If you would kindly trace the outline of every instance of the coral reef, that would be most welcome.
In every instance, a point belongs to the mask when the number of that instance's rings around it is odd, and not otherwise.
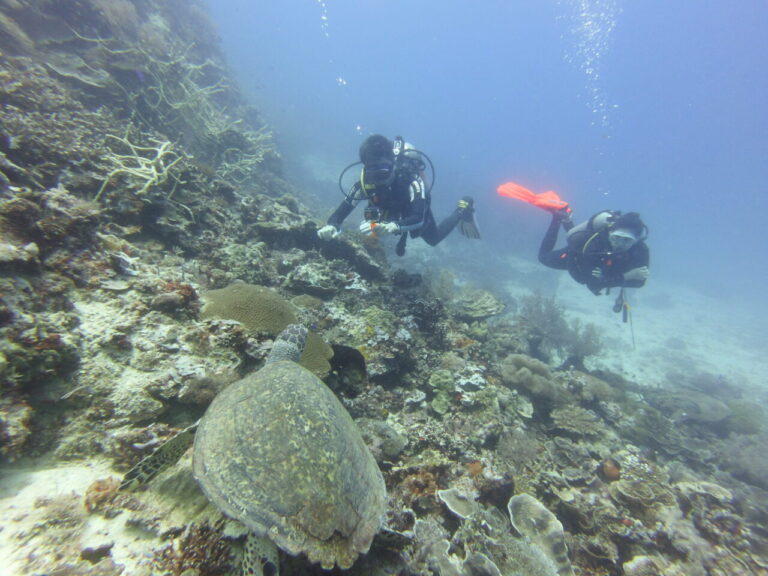
[[[531,355],[546,361],[557,358],[562,366],[584,369],[584,362],[587,357],[599,354],[603,347],[596,327],[591,324],[582,325],[578,320],[568,322],[563,309],[554,298],[547,298],[538,293],[521,299],[519,315],[519,323],[529,343]]]
[[[555,409],[550,413],[553,429],[569,435],[580,436],[599,436],[604,434],[605,430],[599,417],[593,412],[577,406],[568,406]]]
[[[192,571],[201,574],[208,574],[212,576],[224,576],[231,573],[233,566],[232,552],[229,544],[223,540],[222,535],[223,521],[214,526],[190,524],[179,537],[175,538],[166,546],[156,551],[152,563],[158,571],[176,576],[181,576]]]
[[[243,325],[246,331],[254,335],[264,333],[273,337],[289,324],[298,322],[295,308],[276,291],[265,287],[238,282],[225,288],[209,291],[203,295],[205,303],[201,312],[201,318],[217,318],[236,321]],[[310,333],[307,344],[300,363],[323,378],[331,370],[329,361],[333,354],[331,347],[318,334]],[[262,348],[261,357],[266,349]]]
[[[675,575],[763,574],[768,568],[765,398],[749,396],[735,374],[720,375],[695,368],[667,375],[663,382],[636,381],[592,368],[604,345],[596,327],[570,319],[556,299],[537,294],[511,297],[489,281],[478,287],[457,272],[425,265],[417,271],[390,265],[380,244],[348,234],[320,243],[312,194],[283,180],[279,153],[269,127],[241,98],[220,53],[217,36],[198,0],[76,0],[65,2],[7,0],[0,3],[0,447],[3,477],[37,457],[56,471],[66,464],[97,468],[84,486],[59,494],[33,499],[17,508],[4,508],[0,539],[15,572],[62,574],[233,574],[241,554],[243,532],[210,506],[191,476],[189,453],[137,495],[116,493],[117,477],[171,436],[197,421],[215,396],[262,364],[276,335],[287,323],[301,321],[313,330],[302,361],[327,383],[353,416],[385,477],[390,503],[378,544],[349,570],[350,576],[521,574],[576,574]],[[282,559],[284,575],[319,574],[302,558]],[[512,506],[516,535],[505,511]]]
[[[241,323],[249,332],[264,332],[272,336],[276,335],[288,324],[297,322],[297,317],[293,306],[273,290],[266,287],[241,283],[235,283],[223,289],[207,291],[204,295],[204,304],[201,314],[201,318],[221,318],[233,320]]]
[[[461,292],[451,303],[451,307],[456,317],[462,320],[469,321],[481,320],[501,313],[504,309],[504,304],[487,291],[479,289],[468,289]]]
[[[572,396],[568,389],[555,379],[548,365],[541,361],[529,356],[521,354],[511,354],[503,359],[501,366],[501,372],[504,383],[547,403],[556,404],[564,404],[572,402]]]

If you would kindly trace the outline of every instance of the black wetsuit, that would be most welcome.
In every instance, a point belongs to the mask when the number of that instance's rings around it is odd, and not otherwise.
[[[575,231],[569,236],[567,246],[558,250],[553,249],[557,239],[561,221],[555,214],[543,239],[539,250],[538,259],[544,265],[555,269],[568,270],[573,279],[586,286],[595,294],[599,294],[603,288],[620,287],[642,287],[646,280],[624,280],[623,274],[630,270],[649,266],[649,248],[641,239],[625,252],[613,252],[609,241],[607,227],[597,232],[588,226],[581,230]],[[598,278],[593,276],[593,269],[600,269],[602,273]]]
[[[367,199],[368,203],[366,210],[377,211],[377,216],[369,219],[381,222],[397,222],[403,237],[398,244],[398,254],[404,250],[406,235],[409,231],[412,238],[421,237],[431,246],[437,245],[453,230],[462,218],[462,213],[457,209],[438,225],[432,213],[426,186],[421,176],[403,171],[390,186],[373,188],[363,192],[360,182],[356,182],[351,188],[345,199],[329,218],[327,223],[339,229],[343,221],[354,209],[360,201]]]

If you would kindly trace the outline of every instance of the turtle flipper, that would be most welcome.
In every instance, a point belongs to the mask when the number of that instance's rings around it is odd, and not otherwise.
[[[242,568],[242,576],[279,576],[279,560],[277,547],[271,541],[266,538],[258,536],[254,533],[250,531],[246,539]]]
[[[149,482],[161,472],[175,464],[192,444],[199,422],[196,423],[183,430],[158,447],[155,451],[144,458],[126,473],[120,485],[119,490],[131,490]]]

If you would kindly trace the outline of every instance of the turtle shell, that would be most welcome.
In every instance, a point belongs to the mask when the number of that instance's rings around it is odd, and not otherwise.
[[[269,362],[260,370],[232,384],[214,399],[201,421],[195,439],[193,458],[194,474],[210,501],[227,515],[240,521],[258,535],[267,537],[290,555],[306,554],[311,562],[319,562],[323,568],[349,568],[360,554],[367,552],[373,538],[378,531],[386,508],[386,491],[382,475],[351,417],[330,389],[313,374],[294,361]]]

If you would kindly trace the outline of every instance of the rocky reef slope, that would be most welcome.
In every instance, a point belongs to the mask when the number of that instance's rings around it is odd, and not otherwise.
[[[652,389],[609,373],[587,373],[583,360],[600,352],[599,336],[591,327],[569,323],[556,302],[536,295],[518,301],[455,282],[449,273],[427,276],[391,270],[380,245],[350,235],[322,244],[316,237],[317,221],[303,195],[281,176],[281,160],[268,125],[238,94],[201,3],[187,0],[71,0],[0,1],[0,440],[5,520],[0,539],[12,573],[89,574],[236,574],[243,532],[208,505],[190,475],[188,457],[136,495],[117,492],[120,475],[165,439],[194,422],[221,389],[262,365],[275,335],[289,322],[302,321],[314,332],[302,362],[331,387],[355,419],[385,475],[390,500],[385,532],[349,574],[601,574],[728,575],[768,573],[768,546],[765,459],[757,456],[767,440],[761,408],[740,399],[739,387],[707,374],[680,374],[675,390]],[[284,557],[283,574],[320,574],[300,558]],[[25,486],[39,489],[32,498],[20,498]]]

